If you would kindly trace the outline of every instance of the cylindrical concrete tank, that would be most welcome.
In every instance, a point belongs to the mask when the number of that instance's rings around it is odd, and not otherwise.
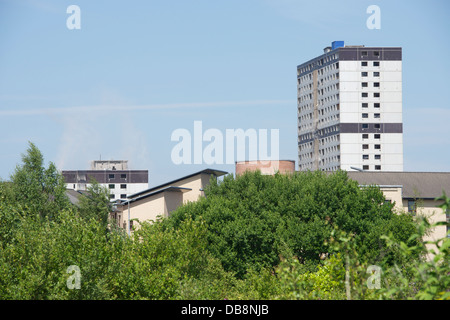
[[[260,170],[262,174],[271,175],[275,174],[277,172],[284,174],[291,174],[295,172],[295,161],[291,160],[269,160],[265,161],[259,160],[257,161],[242,161],[236,162],[235,167],[235,172],[236,176],[242,174],[246,171],[253,171]]]

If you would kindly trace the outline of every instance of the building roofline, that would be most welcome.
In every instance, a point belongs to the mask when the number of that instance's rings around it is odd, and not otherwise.
[[[133,198],[137,196],[151,192],[154,190],[158,190],[163,187],[168,186],[176,182],[201,174],[213,174],[218,177],[229,173],[221,170],[211,169],[208,168],[182,177],[162,184],[133,194],[127,197],[128,199]]]
[[[150,193],[139,196],[138,197],[126,200],[122,200],[117,204],[122,205],[126,205],[126,204],[138,201],[164,192],[185,192],[193,190],[190,188],[181,187],[169,186],[170,187],[163,188]]]

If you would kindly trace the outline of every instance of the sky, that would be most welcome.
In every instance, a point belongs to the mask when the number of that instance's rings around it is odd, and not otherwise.
[[[149,0],[145,1],[59,0],[0,0],[0,179],[8,180],[32,141],[41,151],[47,164],[52,161],[61,170],[88,170],[92,160],[128,160],[130,169],[148,169],[151,187],[209,167],[234,173],[234,164],[173,163],[172,151],[178,143],[170,138],[175,130],[184,129],[190,132],[194,141],[194,121],[201,121],[203,130],[216,129],[225,134],[227,129],[260,130],[279,130],[279,159],[297,160],[297,109],[296,66],[323,53],[323,49],[337,39],[348,45],[403,47],[403,95],[404,171],[450,171],[450,99],[449,90],[450,58],[450,2],[446,0],[415,1],[411,0],[382,1],[348,0],[305,1],[301,0]],[[366,11],[371,4],[380,7],[380,29],[369,29],[365,23],[372,14]],[[66,9],[71,5],[79,6],[80,29],[69,29],[66,21],[73,22],[73,12]]]

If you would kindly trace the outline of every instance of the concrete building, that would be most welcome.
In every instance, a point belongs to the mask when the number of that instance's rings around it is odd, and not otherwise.
[[[110,197],[111,201],[119,199],[126,199],[129,195],[148,189],[148,170],[128,170],[128,161],[124,160],[98,160],[96,161],[92,161],[90,170],[65,170],[61,172],[65,180],[66,188],[78,191],[85,191],[90,184],[91,179],[95,179],[100,184],[107,187],[110,191]]]
[[[403,171],[403,136],[402,113],[402,47],[369,47],[344,45],[344,41],[334,41],[330,47],[326,47],[323,54],[297,66],[298,122],[298,160],[299,170],[315,170],[334,171],[339,169],[348,170],[354,167],[370,171]]]
[[[211,177],[216,179],[221,176],[227,174],[227,172],[210,169],[206,169],[148,189],[129,195],[127,200],[116,202],[116,211],[111,214],[118,225],[128,230],[133,226],[133,219],[137,219],[140,221],[155,221],[158,216],[164,217],[168,217],[170,213],[183,204],[196,201],[204,195],[204,188],[209,184]]]
[[[295,172],[295,161],[291,160],[271,160],[263,161],[257,160],[259,161],[239,161],[235,163],[235,172],[236,176],[242,174],[246,171],[254,171],[259,170],[263,174],[272,175],[278,172],[287,174]]]
[[[448,197],[450,194],[450,172],[370,172],[348,171],[349,178],[356,181],[362,186],[377,185],[383,193],[388,201],[395,203],[395,208],[400,211],[427,216],[431,224],[442,221],[449,222],[450,216],[450,209],[445,212],[437,206],[443,202],[434,200],[441,196],[444,190]],[[449,230],[448,226],[437,226],[432,231],[424,240],[433,241],[444,238]]]

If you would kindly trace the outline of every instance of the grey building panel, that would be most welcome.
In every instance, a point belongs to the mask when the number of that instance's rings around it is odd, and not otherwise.
[[[365,47],[349,48],[345,47],[343,48],[339,48],[339,60],[346,61],[350,60],[353,61],[362,61],[360,60],[369,61],[381,61],[385,60],[394,61],[402,60],[402,48],[400,47],[385,48],[381,47]]]
[[[299,71],[297,76],[299,77],[312,72],[317,69],[321,69],[325,66],[341,61],[402,61],[402,48],[400,47],[340,47],[297,66],[297,71],[311,64],[311,69],[303,72]],[[334,55],[337,54],[337,59],[331,59],[330,61],[326,61],[328,56]]]
[[[343,133],[403,133],[403,123],[364,123],[368,125],[368,128],[363,128],[363,123],[340,123],[340,132]],[[379,125],[379,128],[378,128],[374,125]]]
[[[94,179],[99,183],[104,184],[110,183],[112,184],[127,183],[148,183],[148,170],[79,170],[75,171],[62,171],[62,174],[66,183],[89,183],[92,177]]]

